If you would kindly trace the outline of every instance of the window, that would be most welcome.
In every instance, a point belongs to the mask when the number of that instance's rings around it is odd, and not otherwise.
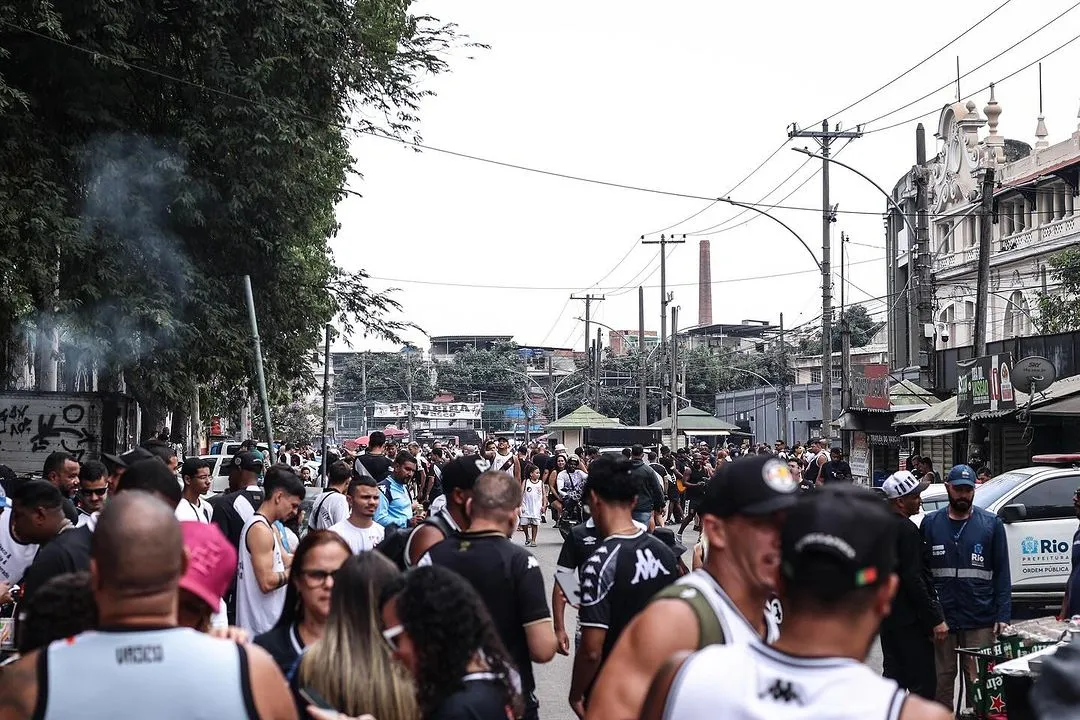
[[[952,224],[949,220],[938,224],[938,243],[937,252],[943,254],[952,254],[953,242]]]
[[[949,339],[939,338],[943,345],[951,341],[955,341],[955,305],[950,304],[939,313],[938,321],[945,326],[945,332],[949,335]]]
[[[1006,305],[1004,316],[1004,337],[1009,338],[1026,336],[1031,334],[1031,323],[1029,305],[1027,300],[1021,291],[1014,291],[1010,296]]]
[[[965,220],[965,247],[968,248],[974,247],[977,243],[977,221],[975,215],[969,215]]]
[[[1080,476],[1068,475],[1042,481],[1026,490],[1010,501],[1010,504],[1021,503],[1026,506],[1028,520],[1053,519],[1073,519],[1076,515],[1073,505],[1073,496],[1080,484]]]
[[[813,369],[810,373],[810,383],[821,383],[822,379],[821,369]]]

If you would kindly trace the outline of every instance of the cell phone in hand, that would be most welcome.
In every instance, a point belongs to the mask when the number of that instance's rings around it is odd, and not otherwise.
[[[309,687],[304,687],[299,690],[299,694],[303,697],[305,701],[314,706],[323,709],[332,710],[336,710],[322,695],[315,690]]]

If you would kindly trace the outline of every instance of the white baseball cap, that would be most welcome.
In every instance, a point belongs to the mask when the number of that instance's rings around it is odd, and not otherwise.
[[[566,451],[567,449],[565,445],[560,443],[560,444],[555,445],[555,449],[554,447],[555,452],[557,452]]]
[[[882,489],[887,499],[894,499],[906,496],[915,493],[920,493],[929,486],[929,481],[921,481],[908,471],[898,471],[887,478],[882,485]]]

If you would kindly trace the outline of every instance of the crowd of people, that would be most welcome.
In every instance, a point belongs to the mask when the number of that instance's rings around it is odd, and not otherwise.
[[[537,443],[514,447],[502,436],[475,448],[395,446],[377,431],[362,452],[326,458],[325,486],[314,492],[285,454],[274,465],[251,443],[231,458],[228,491],[208,498],[211,466],[154,440],[125,453],[82,462],[63,452],[48,456],[39,479],[0,474],[0,601],[18,605],[0,679],[0,717],[278,717],[471,720],[542,718],[534,666],[573,654],[567,704],[581,718],[951,718],[958,646],[987,643],[1010,621],[1009,584],[1000,519],[971,505],[977,472],[957,465],[945,479],[950,505],[912,524],[928,474],[899,471],[886,480],[880,496],[852,484],[850,468],[825,440],[798,445],[626,449],[620,454]],[[563,525],[575,510],[551,578],[532,552],[541,524]],[[879,632],[885,661],[883,678],[863,663]],[[680,537],[691,522],[700,529],[692,552]],[[568,628],[566,606],[577,608],[577,627]],[[197,669],[195,686],[178,681]]]

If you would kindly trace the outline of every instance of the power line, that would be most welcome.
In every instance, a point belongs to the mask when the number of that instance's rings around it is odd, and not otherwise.
[[[546,286],[487,285],[471,283],[421,280],[410,278],[393,278],[371,275],[368,279],[386,282],[444,287],[454,287],[489,290],[550,291],[575,291],[580,288],[567,286]],[[816,274],[820,272],[817,268],[762,275],[712,280],[711,285],[754,281],[812,273]],[[849,266],[877,263],[885,259],[884,255],[874,258],[848,263]],[[667,287],[688,287],[697,286],[698,282],[686,282],[682,283],[667,283]],[[606,292],[612,288],[599,287],[592,289]],[[659,285],[642,285],[647,288],[655,288]]]
[[[879,87],[843,108],[827,115],[812,125],[819,125],[825,120],[842,114],[882,91],[923,65],[975,29],[1011,2],[1013,0],[1005,0],[975,23],[929,55],[925,57],[917,63]]]
[[[807,158],[786,177],[764,195],[758,199],[758,203],[762,202],[778,190],[785,184],[809,163],[812,158]],[[750,211],[743,207],[741,210],[731,217],[707,228],[690,231],[686,234],[693,235],[697,235],[731,223],[743,215]],[[753,205],[757,205],[754,203],[746,203]]]
[[[738,183],[724,193],[725,196],[734,192],[759,171],[763,166],[774,158],[786,145],[787,141],[783,141],[761,162],[748,174],[741,179]],[[666,232],[697,217],[713,207],[720,201],[718,199],[711,202],[711,203],[688,217],[674,224],[662,229],[646,233],[644,235],[653,235]]]
[[[914,105],[953,85],[958,80],[969,76],[1007,53],[1051,25],[1062,17],[1080,6],[1080,2],[1077,2],[1049,21],[1017,42],[982,63],[956,78],[928,93],[912,101],[863,123],[863,126],[869,125]],[[1013,77],[1017,74],[1052,55],[1080,38],[1080,34],[1035,60],[995,82],[999,84]],[[884,131],[913,121],[939,111],[936,109],[914,118],[880,128],[864,131],[867,133]],[[989,88],[989,84],[964,97],[969,98]]]

